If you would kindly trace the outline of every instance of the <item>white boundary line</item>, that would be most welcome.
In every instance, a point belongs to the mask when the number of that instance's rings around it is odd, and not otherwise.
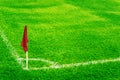
[[[18,59],[19,57],[15,49],[14,48],[8,40],[6,36],[5,37],[4,32],[1,27],[0,25],[0,33],[2,40],[3,38],[3,43],[4,41],[6,45],[10,52],[11,52],[12,56],[14,56],[17,61],[17,57]]]
[[[58,65],[60,64],[56,64],[56,62],[51,61],[43,59],[38,58],[40,59],[32,58],[29,60],[38,60],[52,64],[54,64],[52,66],[48,67],[35,68],[31,68],[28,70],[41,70],[52,69],[56,69],[67,68],[74,67],[83,66],[95,64],[101,64],[111,62],[119,62],[120,60],[120,58],[112,59],[101,60],[91,61],[78,63],[64,64]],[[12,55],[13,56],[14,56],[17,61],[20,65],[22,65],[21,62],[22,61],[19,61],[20,58],[18,54],[14,48],[8,40],[6,36],[5,37],[4,32],[1,27],[0,25],[0,34],[3,39],[3,40],[6,44],[7,47],[10,51]],[[23,66],[22,68],[24,69]]]
[[[8,40],[6,36],[5,37],[4,32],[1,27],[0,25],[0,33],[1,37],[3,40],[3,41],[6,45],[12,55],[15,59],[21,66],[23,68],[22,62],[17,60],[17,58],[19,58],[20,57],[14,48]]]
[[[22,60],[26,60],[24,58],[20,58],[20,57],[15,49],[8,40],[6,36],[5,37],[4,32],[1,27],[0,25],[0,34],[3,40],[3,43],[4,41],[6,45],[12,55],[15,59],[22,67],[24,70],[24,67],[22,66],[24,66],[22,62]],[[55,62],[47,60],[41,58],[35,59],[37,58],[31,58],[28,60],[39,60],[43,62],[45,62],[51,64],[56,64],[58,62]]]
[[[58,64],[54,65],[50,66],[51,67],[47,67],[35,68],[30,68],[30,70],[43,70],[56,69],[68,68],[75,67],[84,66],[91,65],[100,64],[114,62],[120,62],[120,57],[118,58],[112,59],[98,60],[90,61],[86,62],[74,63],[68,64],[56,65]]]
[[[82,62],[78,63],[64,64],[60,65],[55,62],[43,59],[39,58],[31,58],[28,60],[38,60],[49,63],[50,64],[54,64],[52,66],[48,67],[35,68],[31,68],[28,70],[40,70],[53,69],[69,68],[72,67],[84,66],[94,64],[101,64],[111,62],[119,62],[120,60],[120,58],[113,59],[99,60],[94,61]],[[23,58],[19,58],[18,54],[14,48],[8,40],[6,36],[5,37],[4,32],[1,27],[0,25],[0,34],[3,39],[4,42],[6,43],[7,47],[10,51],[12,55],[13,56],[14,56],[17,61],[20,65],[22,65],[20,60],[19,62],[20,59],[23,60],[25,60]]]
[[[15,49],[9,41],[4,33],[4,31],[0,25],[0,33],[2,40],[3,38],[3,43],[4,41],[6,45],[10,52],[17,62],[21,65],[22,69],[24,69],[24,65],[20,59],[20,57]],[[38,59],[44,62],[46,62],[50,64],[55,64],[56,62],[51,61],[40,58]],[[0,22],[3,23],[1,20]],[[4,25],[2,24],[1,24],[2,26]],[[5,22],[4,21],[4,23],[5,23]]]
[[[52,65],[55,64],[59,63],[57,62],[55,62],[41,58],[30,58],[27,60],[32,61],[40,61],[48,63]],[[25,58],[19,58],[17,59],[21,61],[26,60]]]
[[[101,64],[111,62],[119,62],[120,60],[120,58],[112,59],[101,60],[91,61],[78,63],[64,64],[60,65],[55,62],[43,59],[39,58],[40,59],[32,58],[28,59],[31,60],[38,60],[52,64],[54,64],[52,66],[48,67],[35,68],[31,68],[28,70],[40,70],[53,69],[69,68],[72,67],[84,66],[94,64]],[[21,59],[22,60],[22,58],[20,58],[18,54],[14,48],[8,40],[6,36],[5,37],[4,32],[1,27],[0,25],[0,34],[3,39],[3,40],[6,44],[7,47],[10,51],[12,55],[13,56],[14,56],[17,61],[22,67],[24,69],[21,63],[22,62],[18,60]]]

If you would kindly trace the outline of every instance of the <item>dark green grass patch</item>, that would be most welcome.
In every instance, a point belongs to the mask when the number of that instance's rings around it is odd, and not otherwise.
[[[24,1],[18,0],[17,1],[13,0],[7,1],[1,0],[0,3],[1,1],[0,5],[3,6],[11,8],[17,8],[15,9],[20,8],[24,8],[28,9],[37,8],[42,8],[51,7],[55,6],[60,5],[63,3],[63,0],[48,0],[50,1],[46,0],[33,0],[29,1],[29,0]]]
[[[81,1],[77,0],[70,0],[68,1],[66,0],[66,2],[80,7],[85,9],[97,11],[102,11],[100,12],[105,11],[120,11],[120,7],[119,9],[120,5],[119,7],[120,3],[118,3],[113,0],[89,0],[91,1],[87,0],[79,0]]]
[[[15,79],[18,80],[23,77],[23,73],[25,76],[25,72],[24,71],[22,72],[21,66],[17,63],[15,59],[11,54],[6,46],[6,44],[4,43],[2,38],[0,36],[0,79],[3,80],[11,80]]]
[[[120,63],[118,62],[114,63],[110,63],[102,64],[95,65],[83,66],[71,68],[65,69],[67,68],[63,69],[57,69],[59,70],[55,69],[48,70],[34,71],[30,71],[32,75],[31,74],[31,78],[35,79],[48,80],[52,80],[50,79],[55,80],[118,80],[120,79],[119,75],[120,77],[120,70],[119,66],[120,67],[119,65]],[[42,74],[39,74],[40,73]],[[37,75],[39,76],[36,76]]]
[[[93,14],[100,16],[107,19],[109,22],[109,23],[113,23],[114,25],[117,24],[115,25],[120,25],[120,20],[119,22],[120,18],[120,14],[115,13],[113,12],[114,13],[106,12],[93,12]]]
[[[39,60],[29,60],[29,68],[34,68],[47,67],[51,66],[51,64],[44,62],[43,62]],[[23,67],[26,67],[26,60],[24,60],[22,61]]]

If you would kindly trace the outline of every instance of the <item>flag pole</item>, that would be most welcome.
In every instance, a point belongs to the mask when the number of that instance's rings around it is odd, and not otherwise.
[[[28,70],[28,51],[26,51],[26,70]]]
[[[24,51],[26,54],[26,69],[27,71],[29,67],[28,66],[28,44],[26,43],[28,43],[27,30],[27,26],[25,26],[24,30],[23,37],[21,45],[22,46]]]

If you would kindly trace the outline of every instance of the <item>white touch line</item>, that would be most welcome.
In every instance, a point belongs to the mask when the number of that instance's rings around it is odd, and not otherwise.
[[[15,59],[21,66],[24,70],[24,65],[21,60],[19,60],[20,57],[15,49],[12,45],[7,38],[4,33],[4,31],[0,25],[0,33],[2,40],[3,38],[3,43],[4,41],[6,45],[12,55]],[[50,64],[55,64],[56,62],[51,61],[43,59],[38,58],[42,61],[45,62],[46,62]],[[0,21],[2,26],[4,25],[2,24],[6,22]]]
[[[1,27],[0,25],[0,33],[1,37],[5,43],[7,47],[12,55],[12,57],[13,55],[15,59],[19,62],[17,59],[18,57],[19,59],[19,57],[16,51],[9,41],[8,40],[6,36],[5,37],[4,32]]]
[[[118,58],[112,59],[98,60],[91,61],[85,62],[75,63],[67,64],[57,65],[57,64],[49,67],[45,67],[37,68],[30,68],[30,70],[46,70],[47,68],[47,70],[51,69],[55,69],[68,68],[74,67],[85,66],[90,65],[101,64],[111,62],[120,62],[120,57]]]
[[[0,34],[3,40],[6,44],[7,47],[12,55],[12,57],[13,55],[16,60],[22,67],[23,68],[22,60],[23,60],[25,59],[21,58],[20,57],[15,49],[8,40],[6,36],[5,37],[4,32],[1,27],[0,25]],[[45,62],[51,64],[56,64],[58,62],[55,62],[47,60],[41,58],[37,59],[39,58],[35,59],[37,58],[31,58],[28,60],[39,60],[43,62]]]
[[[20,64],[23,69],[23,66],[21,62],[22,61],[18,61],[19,56],[20,57],[15,49],[9,41],[4,33],[4,29],[3,31],[2,27],[6,27],[4,25],[6,22],[4,20],[0,20],[1,24],[0,28],[0,32],[1,38],[2,38],[4,43],[5,43],[11,54],[19,64],[19,66]],[[2,16],[1,14],[0,16]],[[4,24],[3,24],[3,23],[4,23]]]
[[[57,62],[55,62],[41,58],[29,58],[30,61],[40,61],[45,62],[51,64],[57,64]],[[18,60],[22,61],[23,60],[27,60],[24,58],[18,58]]]

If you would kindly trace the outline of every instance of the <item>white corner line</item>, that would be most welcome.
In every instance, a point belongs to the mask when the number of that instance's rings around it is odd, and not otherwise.
[[[0,25],[0,33],[1,37],[3,40],[3,41],[6,45],[12,55],[17,61],[20,65],[20,62],[16,59],[19,58],[19,56],[15,49],[14,48],[8,40],[6,36],[5,37],[4,32],[1,27]]]
[[[113,62],[120,62],[120,57],[118,58],[112,59],[98,60],[91,61],[85,62],[76,63],[64,64],[58,65],[60,64],[56,65],[58,64],[47,67],[33,68],[28,69],[31,70],[44,70],[57,69],[69,68],[83,66],[92,65],[101,64]]]
[[[19,57],[17,53],[14,48],[8,40],[6,36],[5,37],[4,32],[0,27],[0,33],[2,40],[3,38],[3,43],[4,41],[6,45],[10,52],[11,52],[12,56],[14,56],[16,59],[16,61],[18,57],[19,59]]]
[[[11,54],[20,65],[21,65],[22,69],[24,69],[24,64],[22,62],[22,58],[20,58],[20,57],[15,49],[9,41],[4,33],[4,31],[0,25],[0,35],[3,40],[3,43],[4,41]],[[43,62],[49,63],[50,64],[54,64],[58,62],[55,62],[47,60],[41,58],[37,59],[33,58],[30,60],[39,60]]]
[[[54,65],[52,64],[57,64],[59,62],[56,62],[48,60],[41,58],[30,58],[27,60],[32,61],[39,61],[51,64]],[[24,58],[18,58],[18,60],[23,61],[27,59]]]
[[[54,65],[47,67],[33,68],[28,69],[31,70],[46,70],[47,68],[47,70],[51,69],[55,69],[68,68],[82,66],[90,65],[101,64],[111,62],[120,62],[120,57],[118,58],[112,59],[98,60],[91,61],[85,62],[76,63],[66,64],[61,64],[61,65],[56,63],[56,62],[51,61],[39,58],[40,59],[32,58],[28,60],[38,60],[52,64]],[[5,37],[4,32],[1,27],[0,25],[0,34],[3,40],[6,44],[7,47],[12,55],[13,57],[14,55],[14,57],[21,66],[23,65],[20,63],[22,61],[19,61],[20,58],[18,54],[14,48],[8,40],[6,36]],[[24,69],[23,66],[22,68]]]

